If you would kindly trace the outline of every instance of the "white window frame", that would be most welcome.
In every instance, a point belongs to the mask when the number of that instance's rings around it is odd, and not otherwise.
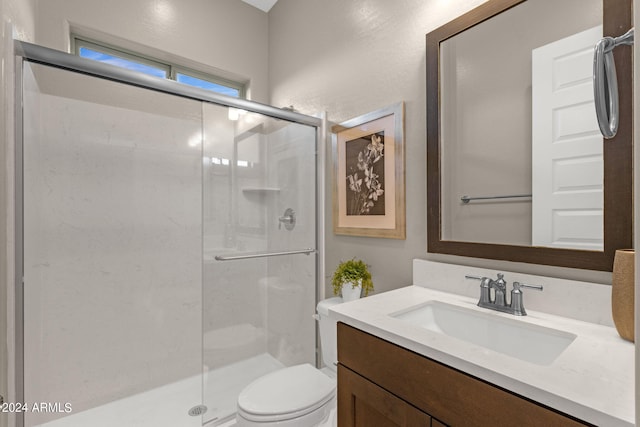
[[[84,47],[93,50],[154,67],[165,71],[168,79],[173,80],[177,80],[177,74],[182,74],[239,91],[238,92],[238,98],[246,99],[246,84],[231,80],[187,67],[174,63],[155,58],[105,43],[75,34],[71,34],[71,50],[76,55],[80,56],[80,49]]]

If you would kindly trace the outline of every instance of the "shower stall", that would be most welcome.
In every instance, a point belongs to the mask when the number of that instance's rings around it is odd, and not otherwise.
[[[234,419],[237,395],[249,382],[269,372],[300,363],[317,363],[316,325],[312,317],[320,290],[322,231],[322,119],[251,102],[228,97],[127,71],[26,43],[16,42],[19,109],[17,132],[16,365],[17,398],[28,406],[18,417],[18,426],[218,426]]]

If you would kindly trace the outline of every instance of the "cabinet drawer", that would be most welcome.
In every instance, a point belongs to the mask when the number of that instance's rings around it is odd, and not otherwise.
[[[481,427],[491,426],[496,427],[538,427],[542,425],[546,427],[574,427],[591,425],[572,418],[437,362],[339,322],[338,327],[338,359],[340,364],[350,369],[398,397],[450,426]]]

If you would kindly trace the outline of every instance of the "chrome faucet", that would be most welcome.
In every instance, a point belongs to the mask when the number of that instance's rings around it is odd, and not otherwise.
[[[501,273],[497,273],[498,280],[490,280],[490,288],[494,288],[494,305],[500,307],[507,306],[506,299],[506,294],[507,282],[503,279],[504,275]]]
[[[542,291],[544,286],[538,285],[531,285],[518,282],[513,282],[513,286],[509,305],[506,301],[506,292],[507,284],[502,273],[498,273],[496,281],[490,278],[470,275],[465,275],[466,279],[480,280],[480,298],[477,305],[481,307],[486,308],[519,316],[524,316],[527,314],[523,304],[523,295],[522,288],[528,288]],[[491,291],[493,288],[493,298]]]

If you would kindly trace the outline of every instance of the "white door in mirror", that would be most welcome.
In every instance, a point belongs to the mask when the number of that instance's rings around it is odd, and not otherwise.
[[[537,246],[603,251],[603,173],[602,140],[595,114],[592,77],[593,47],[602,36],[602,26],[598,26],[533,50],[532,57],[532,245]]]

